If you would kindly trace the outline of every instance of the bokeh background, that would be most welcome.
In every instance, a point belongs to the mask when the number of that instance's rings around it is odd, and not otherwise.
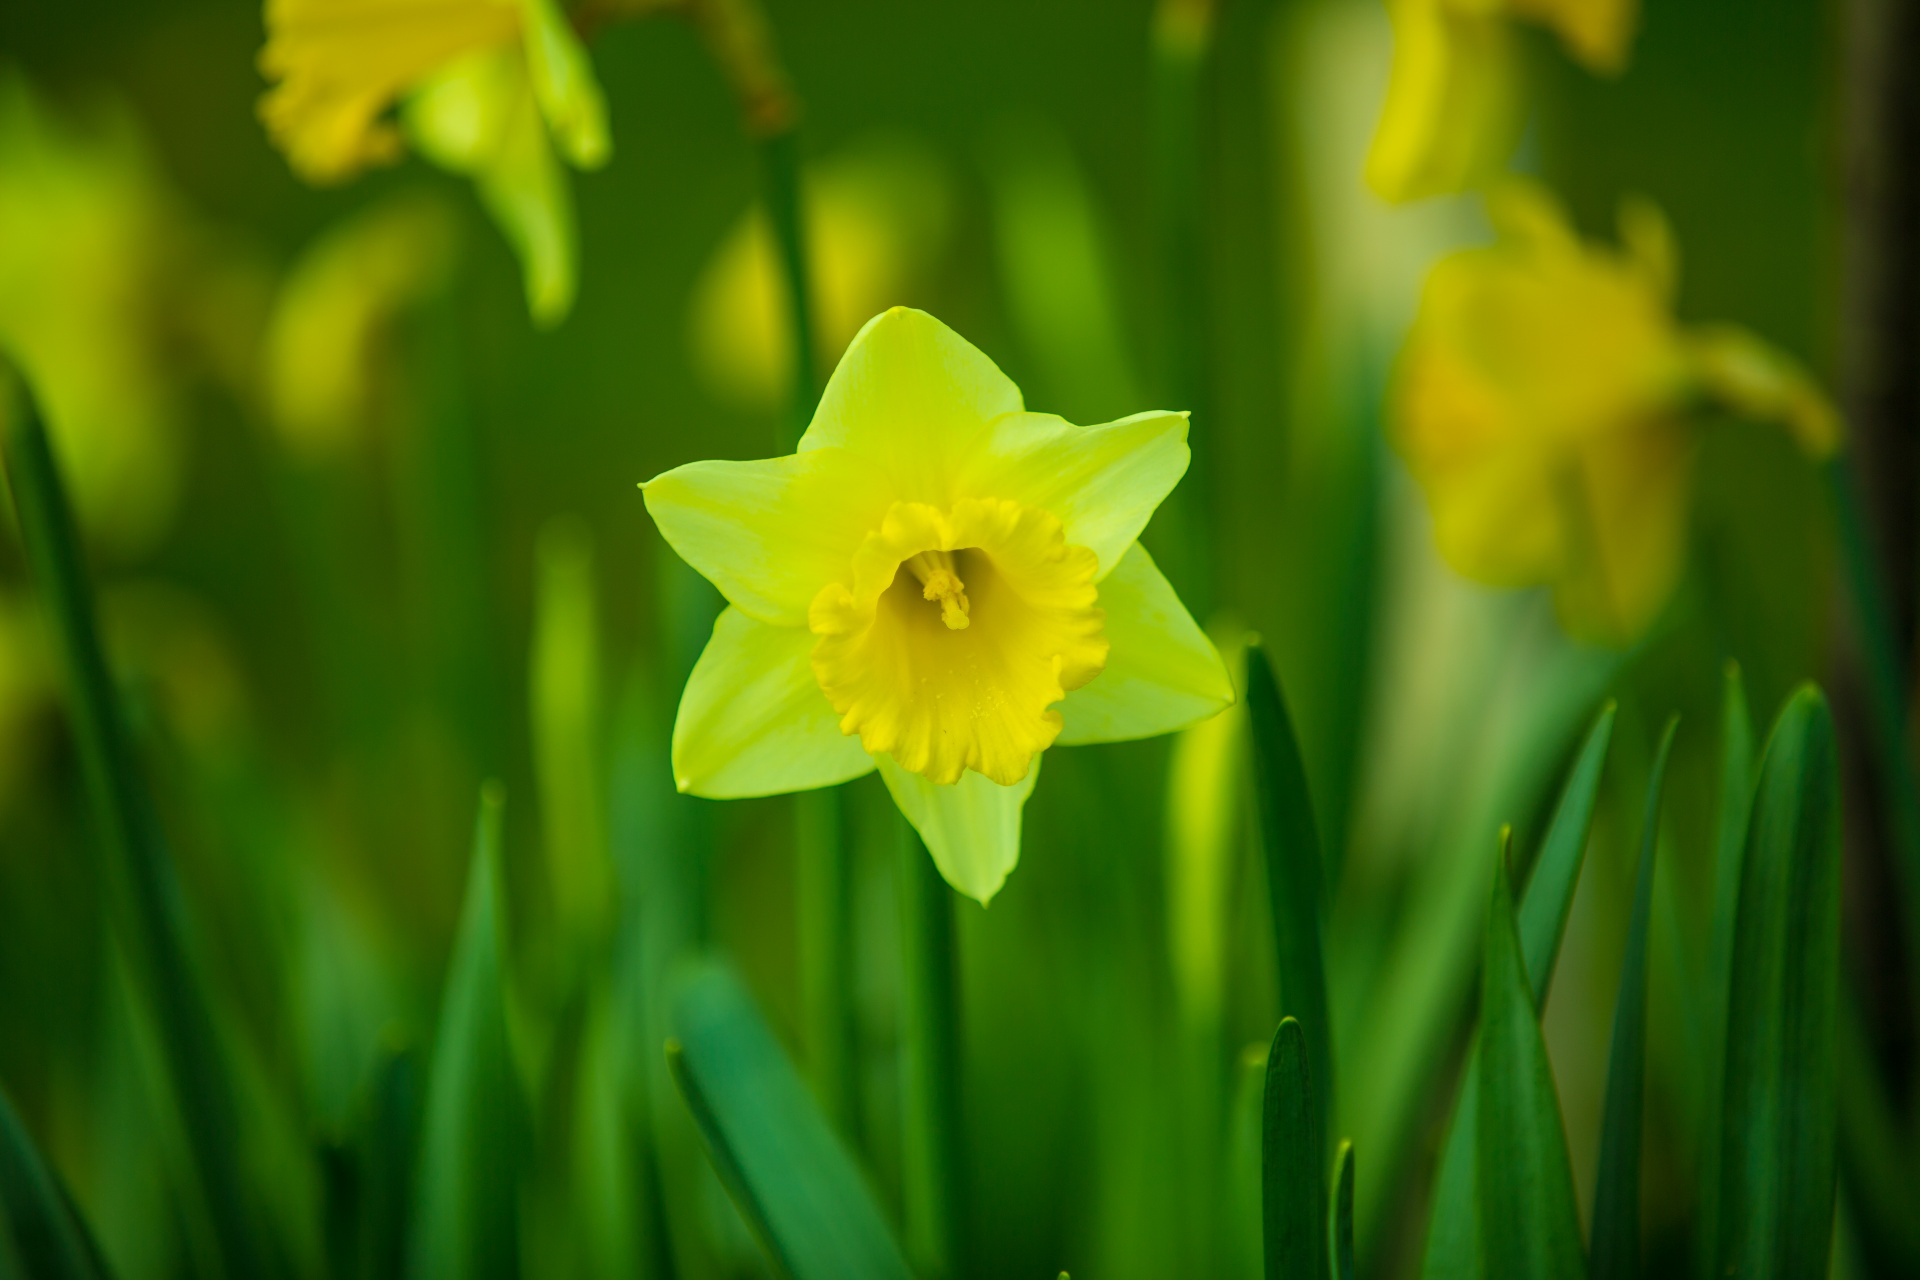
[[[310,1154],[345,1119],[383,1043],[428,1044],[468,868],[474,794],[496,776],[507,790],[506,866],[511,940],[535,1041],[565,1056],[585,1015],[567,1010],[574,954],[635,953],[642,987],[682,948],[710,940],[739,967],[803,1065],[808,1055],[795,903],[794,803],[692,801],[672,793],[666,735],[717,598],[660,545],[636,483],[691,459],[784,451],[791,411],[781,311],[741,109],[696,29],[670,13],[601,25],[588,44],[605,91],[615,155],[604,170],[576,175],[580,287],[571,315],[550,329],[531,323],[516,259],[469,187],[416,157],[334,188],[298,181],[261,129],[262,13],[246,0],[12,0],[0,11],[0,305],[50,333],[48,296],[117,290],[100,317],[74,325],[103,419],[141,419],[87,445],[103,454],[99,518],[87,525],[112,641],[273,1178],[292,1218],[323,1199]],[[1490,231],[1471,194],[1403,206],[1378,201],[1361,179],[1387,79],[1392,32],[1378,0],[1231,0],[1218,8],[1187,181],[1171,188],[1147,0],[885,4],[881,0],[768,0],[767,12],[801,109],[823,374],[860,323],[896,303],[927,308],[988,353],[1031,406],[1083,423],[1150,408],[1192,408],[1195,468],[1145,539],[1218,637],[1257,632],[1277,663],[1307,757],[1331,881],[1330,962],[1341,1126],[1360,1152],[1359,1233],[1365,1269],[1409,1274],[1425,1225],[1425,1190],[1469,1025],[1494,830],[1536,842],[1569,757],[1602,701],[1620,709],[1587,867],[1545,1022],[1584,1198],[1591,1171],[1646,774],[1660,724],[1681,715],[1664,825],[1654,951],[1647,1200],[1651,1266],[1675,1274],[1689,1265],[1698,1016],[1687,976],[1704,964],[1724,664],[1737,660],[1762,726],[1797,681],[1814,678],[1850,707],[1832,531],[1815,468],[1784,434],[1722,415],[1703,422],[1686,570],[1675,598],[1646,637],[1621,651],[1564,636],[1542,591],[1498,591],[1464,581],[1435,552],[1420,490],[1386,443],[1388,384],[1428,267]],[[1246,1241],[1227,1238],[1230,1141],[1193,1136],[1240,1105],[1239,1049],[1269,1037],[1275,1006],[1257,863],[1184,864],[1169,741],[1053,751],[1028,814],[1022,860],[1002,896],[959,909],[967,1112],[979,1275],[1104,1277],[1241,1274]],[[1676,313],[1764,334],[1838,391],[1846,370],[1848,100],[1842,6],[1813,0],[1647,0],[1627,70],[1596,78],[1543,31],[1517,26],[1528,106],[1515,166],[1561,193],[1584,235],[1612,240],[1623,197],[1642,196],[1669,214],[1681,252]],[[188,1273],[194,1226],[169,1188],[174,1136],[112,941],[81,783],[11,519],[0,533],[0,1076],[127,1278]],[[424,220],[401,274],[444,272],[444,294],[389,307],[342,349],[361,380],[351,409],[302,435],[274,350],[302,281],[343,231],[378,216]],[[886,1204],[899,1206],[897,833],[873,778],[852,786],[856,1034],[851,1108],[840,1116]],[[1906,1079],[1911,1037],[1886,859],[1869,780],[1848,748],[1848,979],[1868,1014],[1866,1068]],[[579,1139],[542,1139],[522,1198],[528,1274],[603,1274],[619,1205],[582,1207]],[[686,1138],[662,1138],[668,1221],[681,1274],[753,1275],[763,1266]],[[670,1112],[656,1041],[638,1014],[632,1067]],[[1171,279],[1168,227],[1196,218],[1198,261]],[[89,155],[54,180],[27,177],[30,154]],[[1886,1242],[1843,1230],[1846,1265],[1868,1266]],[[127,359],[85,324],[124,329]],[[1905,512],[1908,479],[1876,472]]]

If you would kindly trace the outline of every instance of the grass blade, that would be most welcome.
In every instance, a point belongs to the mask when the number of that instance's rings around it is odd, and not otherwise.
[[[781,1275],[800,1280],[907,1280],[910,1271],[863,1177],[737,978],[722,965],[700,961],[681,974],[672,1003],[673,1038],[666,1047],[670,1066],[719,1176]]]
[[[501,841],[503,794],[496,783],[482,790],[474,850],[462,914],[444,994],[425,1097],[418,1170],[411,1274],[421,1280],[476,1280],[517,1276],[519,1260],[518,1178],[527,1135],[526,1103],[512,1058],[506,1016],[506,963]]]
[[[1646,1057],[1648,935],[1665,772],[1678,723],[1676,717],[1668,720],[1655,757],[1645,802],[1641,851],[1614,1021],[1602,1123],[1600,1155],[1592,1224],[1591,1273],[1595,1280],[1630,1280],[1640,1274],[1640,1165]]]
[[[83,1220],[74,1209],[56,1174],[44,1159],[16,1113],[4,1090],[0,1090],[0,1236],[13,1246],[13,1259],[0,1256],[0,1262],[17,1260],[21,1275],[38,1280],[105,1280],[109,1274]]]
[[[1269,888],[1282,1018],[1297,1018],[1306,1036],[1312,1077],[1322,1117],[1335,1114],[1333,1057],[1322,945],[1323,875],[1322,853],[1302,758],[1279,682],[1263,646],[1250,643],[1247,653],[1247,703],[1252,742],[1259,827]],[[1324,1147],[1329,1128],[1319,1129],[1322,1144],[1317,1182],[1324,1183],[1330,1152]]]
[[[1610,700],[1595,719],[1569,772],[1520,905],[1518,926],[1537,1007],[1543,1008],[1584,857],[1617,710]],[[1474,1192],[1478,1114],[1479,1050],[1476,1046],[1469,1058],[1445,1142],[1434,1194],[1422,1273],[1426,1280],[1463,1280],[1483,1274]]]
[[[1354,1167],[1352,1142],[1342,1140],[1336,1156],[1331,1209],[1329,1246],[1332,1280],[1353,1280],[1355,1273],[1353,1238],[1353,1197]]]
[[[1570,772],[1520,901],[1517,923],[1527,974],[1537,1007],[1544,1007],[1584,857],[1616,712],[1615,703],[1607,701],[1588,734]]]
[[[1706,978],[1704,1093],[1701,1099],[1700,1194],[1696,1246],[1698,1274],[1710,1277],[1717,1244],[1720,1144],[1727,1019],[1727,995],[1731,982],[1734,936],[1747,823],[1753,796],[1753,737],[1749,707],[1739,664],[1728,662],[1723,679],[1723,688],[1712,910]]]
[[[1792,694],[1773,727],[1759,770],[1741,872],[1729,991],[1718,1212],[1718,1274],[1747,1277],[1806,1276],[1825,1273],[1833,1214],[1837,1116],[1836,1051],[1839,945],[1839,807],[1837,757],[1832,719],[1823,695],[1810,685]]]
[[[92,593],[67,497],[33,398],[22,390],[0,409],[1,447],[24,548],[58,635],[67,673],[72,727],[102,845],[109,851],[108,874],[117,927],[130,951],[131,968],[160,1030],[169,1084],[181,1114],[192,1173],[214,1229],[223,1269],[233,1279],[266,1275],[241,1165],[233,1072],[219,1045],[213,1015],[193,962],[183,899],[172,857],[135,753],[125,714],[100,642]],[[9,395],[3,367],[0,363],[0,398]]]
[[[1475,1188],[1487,1274],[1492,1280],[1567,1280],[1585,1273],[1578,1213],[1558,1099],[1517,932],[1504,840],[1488,919],[1482,969],[1482,1004]]]
[[[1264,1090],[1262,1163],[1264,1256],[1266,1280],[1289,1280],[1327,1275],[1327,1187],[1324,1160],[1324,1108],[1312,1073],[1310,1048],[1300,1021],[1289,1016],[1281,1021],[1268,1056]]]

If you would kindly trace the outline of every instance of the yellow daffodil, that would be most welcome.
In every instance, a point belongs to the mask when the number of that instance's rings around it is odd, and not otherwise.
[[[827,355],[839,354],[869,317],[906,296],[944,243],[949,217],[946,175],[922,149],[902,140],[879,140],[830,159],[811,171],[804,186],[805,218],[818,346]],[[756,207],[737,220],[696,284],[691,308],[690,335],[696,366],[717,398],[748,408],[765,409],[785,403],[793,386],[792,343],[784,280],[765,210]]]
[[[268,0],[261,72],[277,83],[261,101],[261,117],[297,172],[314,183],[343,181],[371,165],[392,163],[404,152],[402,132],[436,165],[473,178],[484,203],[522,260],[530,309],[538,323],[554,324],[570,310],[576,285],[576,238],[571,193],[553,145],[577,168],[599,168],[611,154],[604,102],[588,57],[555,0]],[[397,106],[401,113],[400,127],[388,115]]]
[[[1400,202],[1463,190],[1495,174],[1511,152],[1519,124],[1516,57],[1511,22],[1526,21],[1552,28],[1572,56],[1596,73],[1613,74],[1623,68],[1637,18],[1637,0],[1388,0],[1394,37],[1393,70],[1366,168],[1368,182],[1383,199]]]
[[[1020,814],[1046,747],[1162,734],[1206,718],[1234,700],[1220,657],[1135,539],[1188,466],[1185,414],[1152,412],[1088,428],[1024,410],[1020,392],[985,356],[928,314],[897,307],[868,322],[840,361],[795,455],[757,462],[692,462],[644,484],[646,504],[670,545],[729,599],[682,698],[672,746],[679,789],[721,799],[831,786],[877,769],[951,885],[985,903],[1018,860]]]
[[[80,522],[90,536],[125,554],[145,549],[166,526],[176,504],[184,461],[178,437],[182,380],[166,334],[183,230],[175,207],[128,120],[105,113],[86,123],[57,115],[17,73],[0,73],[0,352],[18,363],[38,398],[67,478]],[[0,415],[7,412],[12,396],[0,393]]]
[[[1786,426],[1810,454],[1821,456],[1838,446],[1838,420],[1820,393],[1789,359],[1742,331],[1724,327],[1685,329],[1673,319],[1674,251],[1668,226],[1651,206],[1630,203],[1622,212],[1623,251],[1580,241],[1554,200],[1534,187],[1513,185],[1488,202],[1500,242],[1444,258],[1431,272],[1390,393],[1393,441],[1428,498],[1441,557],[1468,578],[1503,587],[1550,585],[1564,626],[1579,638],[1621,645],[1641,635],[1672,593],[1684,561],[1696,411],[1707,402]]]
[[[286,446],[308,460],[330,456],[355,443],[378,412],[382,375],[390,372],[385,360],[396,319],[446,287],[457,240],[457,224],[447,209],[432,197],[412,193],[373,207],[325,234],[293,266],[276,297],[266,332],[264,368],[267,414]]]

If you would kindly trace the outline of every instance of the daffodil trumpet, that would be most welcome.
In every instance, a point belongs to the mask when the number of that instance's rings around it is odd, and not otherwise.
[[[928,314],[897,307],[870,321],[847,349],[794,455],[752,462],[691,462],[643,484],[646,505],[672,548],[718,587],[729,602],[689,679],[674,728],[672,763],[680,790],[714,798],[757,796],[834,785],[877,770],[949,884],[984,904],[1018,861],[1021,813],[1048,747],[1156,736],[1208,718],[1234,701],[1222,660],[1136,539],[1188,466],[1186,414],[1156,411],[1085,428],[1025,409],[1018,389],[980,352]]]

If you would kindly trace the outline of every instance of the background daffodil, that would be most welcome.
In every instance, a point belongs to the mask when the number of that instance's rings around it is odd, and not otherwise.
[[[1154,736],[1205,719],[1233,701],[1232,686],[1216,651],[1135,539],[1188,466],[1185,414],[1152,412],[1089,428],[1025,410],[1018,389],[980,352],[927,314],[898,307],[868,322],[842,359],[794,456],[761,461],[688,463],[643,485],[647,505],[671,546],[729,599],[680,701],[672,758],[680,790],[717,798],[770,794],[842,783],[876,769],[953,887],[985,903],[1018,860],[1020,815],[1047,746]]]
[[[1496,173],[1518,139],[1517,54],[1511,22],[1526,21],[1552,28],[1572,56],[1595,73],[1614,74],[1623,69],[1637,20],[1637,0],[1387,0],[1395,38],[1391,77],[1366,167],[1367,181],[1379,196],[1397,203],[1462,190]]]
[[[1837,420],[1821,395],[1791,361],[1745,332],[1725,326],[1686,331],[1671,316],[1675,269],[1671,232],[1658,211],[1641,203],[1623,209],[1621,251],[1579,240],[1556,201],[1538,188],[1514,183],[1495,194],[1488,206],[1501,240],[1446,257],[1431,272],[1391,390],[1392,439],[1431,504],[1439,554],[1462,575],[1497,586],[1551,585],[1562,623],[1574,636],[1621,645],[1641,636],[1673,591],[1684,561],[1696,410],[1705,402],[1786,425],[1811,454],[1825,454],[1838,443]]]
[[[554,149],[579,169],[598,168],[611,156],[604,100],[585,51],[556,0],[269,0],[265,11],[268,39],[260,55],[261,71],[276,84],[260,102],[261,118],[297,173],[316,184],[342,181],[373,165],[392,163],[404,153],[403,134],[436,165],[473,178],[483,202],[523,262],[529,307],[537,323],[555,324],[569,312],[576,287],[577,236],[571,193]]]

